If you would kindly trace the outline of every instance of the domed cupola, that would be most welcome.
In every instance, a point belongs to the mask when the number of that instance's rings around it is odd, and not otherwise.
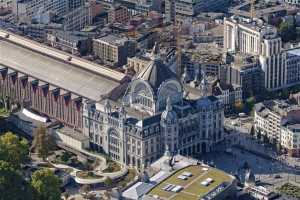
[[[124,123],[125,121],[127,116],[125,115],[127,114],[124,106],[122,105],[119,109],[118,111],[119,115],[119,119],[123,121]]]
[[[110,103],[108,99],[106,99],[104,107],[105,112],[107,113],[111,113],[112,108]]]
[[[171,124],[173,124],[177,122],[177,116],[176,112],[172,109],[172,106],[170,97],[168,97],[167,100],[166,110],[162,112],[161,119],[164,123]]]

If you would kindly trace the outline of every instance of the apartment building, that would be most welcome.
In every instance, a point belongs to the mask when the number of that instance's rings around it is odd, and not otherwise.
[[[122,6],[112,6],[112,7],[108,12],[108,23],[112,23],[116,22],[120,23],[125,24],[129,21],[130,17],[129,11],[128,11],[126,7]]]
[[[9,8],[9,10],[12,6],[12,4],[13,0],[0,0],[0,8]]]
[[[297,124],[291,124],[283,125],[281,129],[281,144],[284,148],[288,149],[289,156],[300,157],[300,123],[295,123]]]
[[[93,40],[93,51],[94,55],[103,61],[104,64],[109,65],[113,67],[119,67],[125,65],[127,62],[127,58],[135,55],[136,43],[124,37],[120,37],[116,35],[107,35],[107,36],[96,39]]]
[[[300,111],[300,107],[296,105],[293,105],[286,101],[274,100],[269,100],[271,101],[266,101],[255,105],[255,111],[254,120],[255,128],[256,132],[260,131],[262,135],[267,136],[271,142],[276,143],[280,143],[284,148],[288,150],[289,154],[292,156],[300,156],[299,153],[300,148],[299,144]]]
[[[232,111],[232,110],[237,103],[243,102],[242,88],[241,87],[237,85],[233,85],[221,83],[217,82],[212,88],[212,95],[216,96],[217,98],[221,100],[224,106],[225,112],[229,112]]]
[[[284,0],[284,2],[290,4],[299,6],[300,5],[300,1],[298,0]]]

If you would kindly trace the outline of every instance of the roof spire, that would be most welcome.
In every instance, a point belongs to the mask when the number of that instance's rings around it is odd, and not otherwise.
[[[168,96],[167,101],[166,110],[168,111],[172,111],[172,105],[170,96]]]
[[[202,80],[200,84],[200,87],[202,92],[202,96],[205,97],[208,95],[208,82],[206,77],[206,73],[202,70],[201,69]]]
[[[166,143],[165,148],[164,156],[170,157],[171,155],[170,151],[169,150],[169,145],[167,144]]]
[[[151,52],[150,58],[152,59],[150,60],[156,60],[160,58],[160,51],[159,46],[157,42],[155,42],[154,46]]]

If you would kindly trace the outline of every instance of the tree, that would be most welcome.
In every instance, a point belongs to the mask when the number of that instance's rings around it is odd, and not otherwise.
[[[47,160],[46,159],[51,153],[55,148],[55,144],[54,140],[47,130],[44,126],[39,126],[36,130],[32,146],[32,150],[33,148],[43,160]]]
[[[108,176],[105,180],[105,182],[104,182],[106,186],[111,186],[113,182],[111,178],[109,177]]]
[[[278,152],[280,154],[282,150],[282,146],[281,146],[280,142],[277,142],[276,147],[277,154]]]
[[[5,161],[1,160],[0,161],[0,200],[31,200],[33,199],[32,195],[32,191],[30,187],[30,186],[16,170],[11,164]]]
[[[70,195],[67,191],[62,194],[62,195],[65,200],[69,200],[67,199],[71,196]]]
[[[60,188],[60,184],[61,184],[60,180],[51,170],[47,169],[42,169],[33,173],[31,183],[32,187],[34,188],[37,194],[37,196],[36,194],[38,200],[60,200],[61,193]]]
[[[258,140],[261,140],[261,135],[262,137],[261,132],[259,129],[256,136]]]
[[[248,162],[246,161],[245,161],[242,168],[245,169],[249,169],[250,167]]]
[[[239,101],[235,103],[234,108],[237,113],[240,113],[244,111],[244,105],[242,101]]]
[[[61,158],[61,160],[65,163],[67,163],[70,159],[72,156],[69,152],[63,152]]]
[[[250,132],[251,137],[254,137],[255,133],[254,125],[253,127],[252,125]]]
[[[0,137],[0,159],[9,163],[15,168],[20,168],[20,165],[25,163],[28,159],[28,143],[26,139],[21,139],[17,136],[10,132],[9,132],[4,135]]]
[[[279,26],[279,34],[281,37],[283,42],[288,42],[294,40],[296,40],[297,36],[296,29],[295,25],[293,23],[285,22],[281,22]]]
[[[265,133],[263,136],[263,141],[266,145],[267,144],[269,143],[269,139],[267,135]]]
[[[279,96],[281,99],[285,99],[289,98],[290,92],[289,94],[289,90],[283,89],[285,90],[280,91]]]
[[[255,105],[256,100],[254,96],[247,98],[246,101],[245,105],[247,112],[251,112],[253,109],[253,108]]]
[[[92,193],[88,193],[90,194],[87,194],[86,199],[91,200],[96,200],[96,194]]]

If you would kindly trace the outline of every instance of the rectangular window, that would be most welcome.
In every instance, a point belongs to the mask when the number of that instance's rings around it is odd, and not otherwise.
[[[85,127],[88,128],[89,122],[88,124],[88,119],[85,119]]]

